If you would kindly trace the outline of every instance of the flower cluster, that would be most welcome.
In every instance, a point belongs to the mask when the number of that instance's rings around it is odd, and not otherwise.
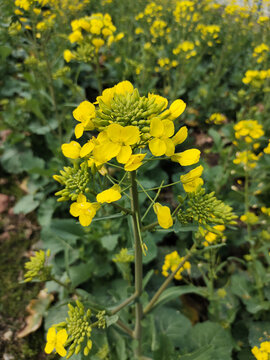
[[[250,84],[252,87],[259,88],[264,85],[265,80],[269,79],[270,77],[270,69],[266,70],[247,70],[243,79],[242,80],[243,83],[247,85]]]
[[[234,127],[236,140],[237,139],[244,139],[246,143],[250,143],[258,139],[264,135],[264,131],[262,125],[261,125],[255,120],[241,120],[243,121],[239,121]]]
[[[244,151],[236,153],[236,157],[233,161],[233,163],[237,165],[241,165],[246,168],[249,169],[255,168],[260,157],[260,153],[258,156],[251,151],[249,150],[244,150]]]
[[[93,136],[82,146],[77,140],[61,145],[64,156],[76,161],[73,168],[67,167],[53,178],[66,187],[55,194],[60,196],[60,201],[68,200],[77,201],[72,203],[69,211],[74,217],[78,217],[81,225],[86,226],[90,225],[94,216],[102,204],[118,201],[121,197],[121,188],[116,184],[112,187],[99,193],[92,192],[90,184],[94,179],[95,174],[98,168],[102,176],[106,174],[106,170],[101,171],[102,166],[115,159],[122,169],[128,172],[137,170],[147,159],[147,152],[143,152],[144,148],[148,147],[153,156],[163,156],[167,157],[183,166],[189,166],[197,163],[200,158],[200,151],[196,149],[191,149],[176,153],[176,147],[187,139],[188,131],[184,125],[176,132],[174,122],[185,110],[186,104],[180,99],[174,101],[169,108],[167,99],[158,95],[151,94],[141,97],[137,89],[134,89],[131,83],[127,81],[123,81],[113,87],[104,90],[101,96],[98,96],[94,104],[84,100],[73,112],[74,117],[78,122],[75,128],[75,135],[78,140],[85,132],[94,130],[98,132],[97,138]],[[202,167],[199,167],[180,177],[186,191],[192,191],[204,182],[200,177],[202,173]],[[172,226],[173,222],[169,208],[156,202],[154,207],[160,226],[167,229]],[[88,201],[87,195],[96,196],[96,202]],[[90,166],[92,175],[87,174]],[[81,158],[82,164],[78,165]]]
[[[252,55],[255,59],[256,58],[257,63],[261,63],[266,60],[267,57],[270,49],[269,46],[264,43],[261,44],[255,47]]]
[[[256,346],[255,345],[252,349],[252,353],[255,357],[258,360],[268,360],[270,355],[270,341],[265,341],[261,343],[259,348]]]
[[[225,231],[225,226],[223,225],[215,225],[214,227],[213,225],[212,231],[207,231],[207,233],[204,229],[203,232],[205,232],[204,238],[205,240],[202,244],[206,247],[222,239],[223,240],[225,239],[223,235],[224,229]]]
[[[165,258],[164,263],[162,267],[162,274],[166,277],[170,276],[169,275],[169,271],[174,272],[179,266],[182,261],[183,261],[184,257],[180,257],[177,251],[175,251],[171,253],[166,255]],[[175,274],[174,277],[177,281],[182,279],[182,272],[185,270],[189,271],[191,267],[191,266],[190,262],[186,261],[179,269]]]
[[[70,304],[68,304],[69,309],[68,316],[65,321],[54,325],[49,329],[47,337],[47,344],[45,348],[45,353],[51,353],[54,348],[59,355],[64,356],[68,359],[74,354],[78,354],[83,346],[83,350],[84,356],[88,355],[92,347],[91,333],[92,329],[90,320],[91,314],[91,310],[89,309],[85,312],[83,304],[77,299],[75,307]],[[68,351],[64,349],[64,345],[68,347]],[[56,334],[56,329],[60,331]],[[100,314],[100,319],[102,316]],[[98,327],[98,321],[97,324]]]
[[[248,212],[246,213],[240,217],[240,220],[245,223],[250,225],[254,225],[258,223],[259,217],[252,212]]]
[[[185,59],[189,59],[192,57],[196,56],[197,52],[195,48],[195,43],[190,41],[182,41],[177,47],[173,49],[173,54],[176,55],[180,54],[184,55]],[[198,43],[198,41],[196,45],[200,44]]]
[[[75,51],[71,51],[67,48],[64,52],[64,58],[68,63],[72,60],[80,60],[86,62],[92,59],[95,53],[96,55],[102,47],[105,46],[109,47],[113,42],[118,41],[122,39],[124,35],[123,33],[119,33],[115,36],[116,27],[113,25],[111,17],[109,14],[94,13],[90,16],[88,16],[78,19],[71,21],[72,32],[69,36],[70,43],[79,45],[78,46]]]
[[[211,123],[218,125],[224,124],[227,120],[226,116],[224,114],[218,113],[213,113],[206,121],[206,123],[213,124]]]
[[[47,266],[46,263],[47,258],[50,256],[50,251],[49,249],[46,253],[42,250],[35,252],[35,255],[30,257],[30,261],[25,263],[25,268],[27,271],[24,275],[25,280],[23,281],[28,282],[34,280],[32,279],[37,279],[41,281],[45,281],[50,280],[51,274],[51,266]]]

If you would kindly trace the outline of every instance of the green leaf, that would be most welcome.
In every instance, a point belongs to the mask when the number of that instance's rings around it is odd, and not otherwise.
[[[90,278],[94,269],[94,265],[92,261],[87,262],[89,263],[82,263],[78,265],[72,266],[69,269],[69,273],[71,280],[73,286],[76,287],[86,281]]]
[[[170,308],[163,308],[156,318],[158,332],[162,333],[168,337],[169,337],[172,342],[177,347],[179,343],[179,339],[183,337],[191,328],[191,322],[183,315],[177,310]]]
[[[154,273],[154,270],[152,269],[150,270],[149,270],[143,279],[143,281],[142,288],[144,289],[150,280]]]
[[[119,317],[118,315],[114,315],[112,316],[107,316],[105,317],[106,321],[106,323],[107,327],[108,327],[114,324],[118,321]]]
[[[14,207],[14,214],[18,214],[20,213],[27,214],[31,212],[37,208],[39,206],[40,202],[40,201],[35,199],[34,195],[30,194],[24,196],[18,201]]]
[[[261,342],[265,341],[269,341],[270,335],[270,322],[268,321],[258,321],[254,322],[250,322],[248,327],[249,329],[249,337],[248,335],[250,345],[251,347],[258,346],[259,346]]]
[[[185,294],[192,293],[197,294],[202,296],[206,296],[207,292],[206,288],[202,287],[196,287],[192,285],[181,285],[183,286],[175,287],[171,287],[165,290],[161,295],[155,304],[154,307],[155,308],[159,306],[163,305],[168,302]]]
[[[38,210],[38,221],[39,223],[42,227],[49,226],[52,218],[52,216],[58,204],[55,198],[50,198],[43,202],[42,202]]]
[[[154,236],[150,233],[147,233],[146,236],[144,236],[143,240],[145,243],[148,249],[146,252],[146,255],[143,255],[143,260],[142,258],[143,264],[147,264],[154,259],[157,255],[157,247]]]
[[[114,250],[117,244],[119,236],[118,234],[114,234],[110,235],[106,235],[102,237],[101,238],[100,240],[103,247],[109,251],[110,251]]]
[[[198,231],[198,225],[195,224],[185,225],[182,224],[177,220],[173,228],[173,231],[176,233],[181,232]]]

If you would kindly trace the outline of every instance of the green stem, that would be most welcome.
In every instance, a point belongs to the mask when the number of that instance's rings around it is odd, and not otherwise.
[[[152,309],[154,305],[161,295],[166,288],[173,279],[175,275],[179,270],[185,263],[193,254],[196,248],[196,244],[193,244],[191,248],[188,253],[188,254],[185,255],[183,259],[179,264],[177,268],[173,271],[163,283],[154,295],[143,311],[143,315],[145,315]]]
[[[132,171],[130,174],[131,182],[131,187],[130,191],[131,197],[131,205],[132,213],[133,229],[135,244],[135,292],[138,296],[138,298],[135,307],[135,311],[136,317],[135,321],[134,338],[138,343],[135,349],[134,354],[137,359],[140,359],[142,352],[141,346],[142,340],[142,330],[141,321],[143,313],[142,305],[139,298],[142,292],[142,278],[143,274],[142,261],[142,255],[141,232],[141,228],[139,212],[139,205],[138,192],[136,178],[136,171]]]

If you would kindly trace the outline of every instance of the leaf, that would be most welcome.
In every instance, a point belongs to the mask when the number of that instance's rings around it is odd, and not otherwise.
[[[142,289],[144,290],[146,286],[150,280],[154,273],[154,270],[152,269],[150,270],[149,270],[143,279]]]
[[[158,338],[159,342],[159,346],[158,350],[154,351],[154,360],[166,360],[171,359],[171,356],[174,350],[174,348],[172,342],[166,334],[162,333],[160,333]]]
[[[119,317],[118,315],[113,315],[111,316],[107,316],[105,317],[106,321],[106,323],[107,327],[108,327],[114,324],[118,321]]]
[[[162,333],[169,337],[172,342],[175,346],[178,346],[179,340],[181,338],[191,329],[191,322],[183,315],[177,310],[170,308],[164,308],[158,315],[156,319],[157,324],[158,332]]]
[[[90,278],[94,269],[94,264],[91,260],[87,263],[82,263],[78,265],[74,266],[71,266],[69,270],[69,273],[71,280],[73,286],[76,287],[86,281]]]
[[[229,331],[224,329],[222,326],[217,323],[206,321],[206,322],[197,324],[192,328],[188,332],[184,337],[179,337],[179,342],[178,346],[180,347],[181,351],[185,357],[180,357],[187,360],[191,359],[202,360],[214,359],[223,360],[232,360],[231,354],[234,344],[233,340]]]
[[[66,317],[67,319],[68,309],[66,301],[65,303],[55,305],[50,307],[45,318],[45,323],[44,325],[45,331],[49,331],[48,330],[52,325],[65,321]]]
[[[110,251],[114,250],[117,244],[119,236],[118,234],[111,234],[113,235],[108,235],[101,237],[100,241],[101,241],[102,246],[109,251]]]
[[[48,294],[45,290],[41,290],[38,295],[38,298],[30,301],[26,308],[27,311],[30,315],[25,319],[26,323],[26,327],[17,334],[18,338],[22,338],[35,331],[41,326],[43,316],[44,316],[48,307],[53,300],[54,298],[52,294]]]
[[[206,296],[207,292],[206,288],[201,287],[197,287],[190,285],[181,285],[183,286],[175,287],[171,287],[165,290],[161,295],[155,304],[154,307],[155,308],[164,304],[182,295],[190,293],[194,293],[202,296]]]
[[[248,327],[249,329],[249,337],[248,335],[249,342],[251,347],[258,346],[259,346],[261,342],[265,341],[269,341],[270,335],[270,322],[268,321],[259,321],[255,322],[250,322]]]
[[[146,255],[143,255],[143,259],[142,257],[143,264],[147,264],[154,259],[157,255],[157,247],[154,236],[151,233],[147,233],[143,240],[147,247]]]
[[[39,223],[42,227],[49,226],[52,218],[52,216],[58,204],[55,198],[50,198],[43,202],[42,202],[38,210],[38,221]]]
[[[29,194],[24,196],[23,196],[15,205],[13,210],[15,214],[24,213],[22,214],[27,214],[31,212],[37,208],[39,206],[40,202],[41,201],[36,200],[33,194]]]

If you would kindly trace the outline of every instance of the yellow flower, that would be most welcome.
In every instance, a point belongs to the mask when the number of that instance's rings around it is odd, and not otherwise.
[[[100,133],[97,139],[100,140],[101,138],[101,143],[95,147],[93,153],[94,157],[98,162],[105,163],[115,157],[119,163],[124,164],[128,161],[132,153],[131,145],[136,144],[140,138],[140,134],[139,129],[135,126],[128,126],[124,127],[118,124],[114,123],[109,125],[102,133]]]
[[[187,127],[186,126],[182,126],[184,127],[181,127],[177,133],[173,136],[172,140],[175,146],[182,143],[186,140],[188,133]]]
[[[104,104],[109,105],[110,105],[110,103],[116,93],[119,94],[132,93],[134,89],[132,84],[128,81],[123,81],[114,86],[114,87],[103,90],[102,95],[97,97],[97,100],[98,104],[101,100]]]
[[[155,138],[149,141],[149,148],[151,152],[154,156],[160,156],[166,154],[166,156],[170,156],[174,154],[175,148],[173,141],[169,139],[174,133],[174,123],[169,120],[161,120],[157,118],[153,118],[150,123],[150,135]]]
[[[83,101],[73,112],[73,117],[78,121],[82,123],[75,126],[75,134],[76,138],[80,138],[83,134],[83,132],[89,130],[89,131],[94,129],[94,125],[92,121],[92,120],[95,116],[95,107],[91,102],[87,101]]]
[[[221,237],[217,234],[213,232],[207,232],[205,236],[205,239],[206,241],[202,243],[205,247],[210,246],[208,245],[214,242],[215,242],[218,237],[220,238]],[[220,232],[223,232],[225,230],[225,226],[223,225],[217,225],[213,226],[214,229]]]
[[[148,93],[148,98],[150,99],[154,99],[156,104],[163,104],[163,107],[162,105],[161,111],[165,109],[166,108],[168,104],[168,100],[165,98],[159,95],[154,94],[150,93]]]
[[[142,154],[135,154],[131,155],[129,159],[125,165],[124,167],[125,171],[134,171],[140,167],[142,165],[142,161],[146,155],[146,153]]]
[[[177,153],[175,153],[172,157],[171,155],[171,160],[175,162],[177,162],[182,166],[187,166],[195,164],[199,161],[200,157],[200,150],[196,149],[189,149],[183,152]]]
[[[70,50],[66,49],[63,54],[63,56],[66,62],[69,63],[73,58],[74,60],[75,56]]]
[[[64,156],[72,159],[76,159],[80,157],[80,155],[81,147],[79,143],[75,141],[71,141],[70,143],[66,143],[61,146],[61,149]]]
[[[259,220],[258,216],[251,212],[248,212],[246,213],[240,217],[240,219],[241,221],[247,223],[245,224],[255,225],[258,221]]]
[[[121,197],[121,192],[120,194],[121,189],[119,185],[115,185],[110,188],[98,194],[96,198],[97,202],[102,203],[110,203],[119,200]]]
[[[92,43],[95,47],[97,51],[104,45],[105,41],[101,38],[96,38],[92,40]]]
[[[186,107],[186,105],[184,101],[180,99],[176,99],[171,105],[169,109],[170,114],[169,115],[168,120],[174,120],[180,116],[184,111]]]
[[[96,214],[96,212],[99,208],[101,206],[97,203],[94,203],[88,202],[85,196],[86,195],[80,194],[77,199],[77,202],[72,203],[70,207],[70,214],[75,217],[79,217],[79,221],[82,226],[88,226],[91,224],[92,220]]]
[[[71,43],[79,42],[83,40],[83,37],[81,31],[77,30],[73,32],[68,36],[70,37],[68,37]]]
[[[238,139],[242,137],[246,140],[245,141],[249,143],[253,141],[252,139],[257,139],[264,135],[263,127],[255,120],[243,120],[239,122],[234,126],[235,133],[235,137]]]
[[[163,228],[166,229],[171,228],[169,227],[173,226],[173,220],[171,214],[170,208],[166,206],[163,206],[159,203],[155,203],[153,209],[154,207],[154,210],[157,215],[159,225]]]
[[[263,149],[264,153],[266,154],[270,154],[270,139],[269,142],[266,148]]]
[[[248,168],[252,168],[256,167],[257,162],[259,159],[259,155],[257,156],[249,150],[244,150],[246,151],[238,152],[236,153],[236,157],[233,161],[234,164],[247,166]]]
[[[164,264],[162,267],[162,275],[166,277],[170,276],[169,275],[169,269],[172,273],[173,272],[178,268],[179,264],[183,261],[184,257],[180,257],[177,251],[175,251],[171,253],[166,255],[165,257]],[[174,276],[175,279],[179,280],[183,279],[181,274],[184,270],[188,270],[187,271],[191,268],[191,265],[187,260],[184,264],[177,272]]]
[[[55,349],[58,354],[62,357],[66,356],[67,351],[65,350],[64,345],[66,343],[68,336],[67,331],[64,329],[60,330],[57,334],[54,327],[50,327],[48,331],[47,336],[47,343],[45,349],[45,353],[50,354]]]
[[[186,174],[181,176],[180,179],[186,192],[194,192],[197,188],[198,186],[203,185],[203,179],[200,178],[200,175],[201,177],[203,171],[203,167],[201,165],[197,167],[196,167]]]
[[[93,136],[93,138],[88,141],[88,142],[84,144],[80,151],[80,157],[84,157],[90,154],[94,148],[96,144],[96,140]]]

